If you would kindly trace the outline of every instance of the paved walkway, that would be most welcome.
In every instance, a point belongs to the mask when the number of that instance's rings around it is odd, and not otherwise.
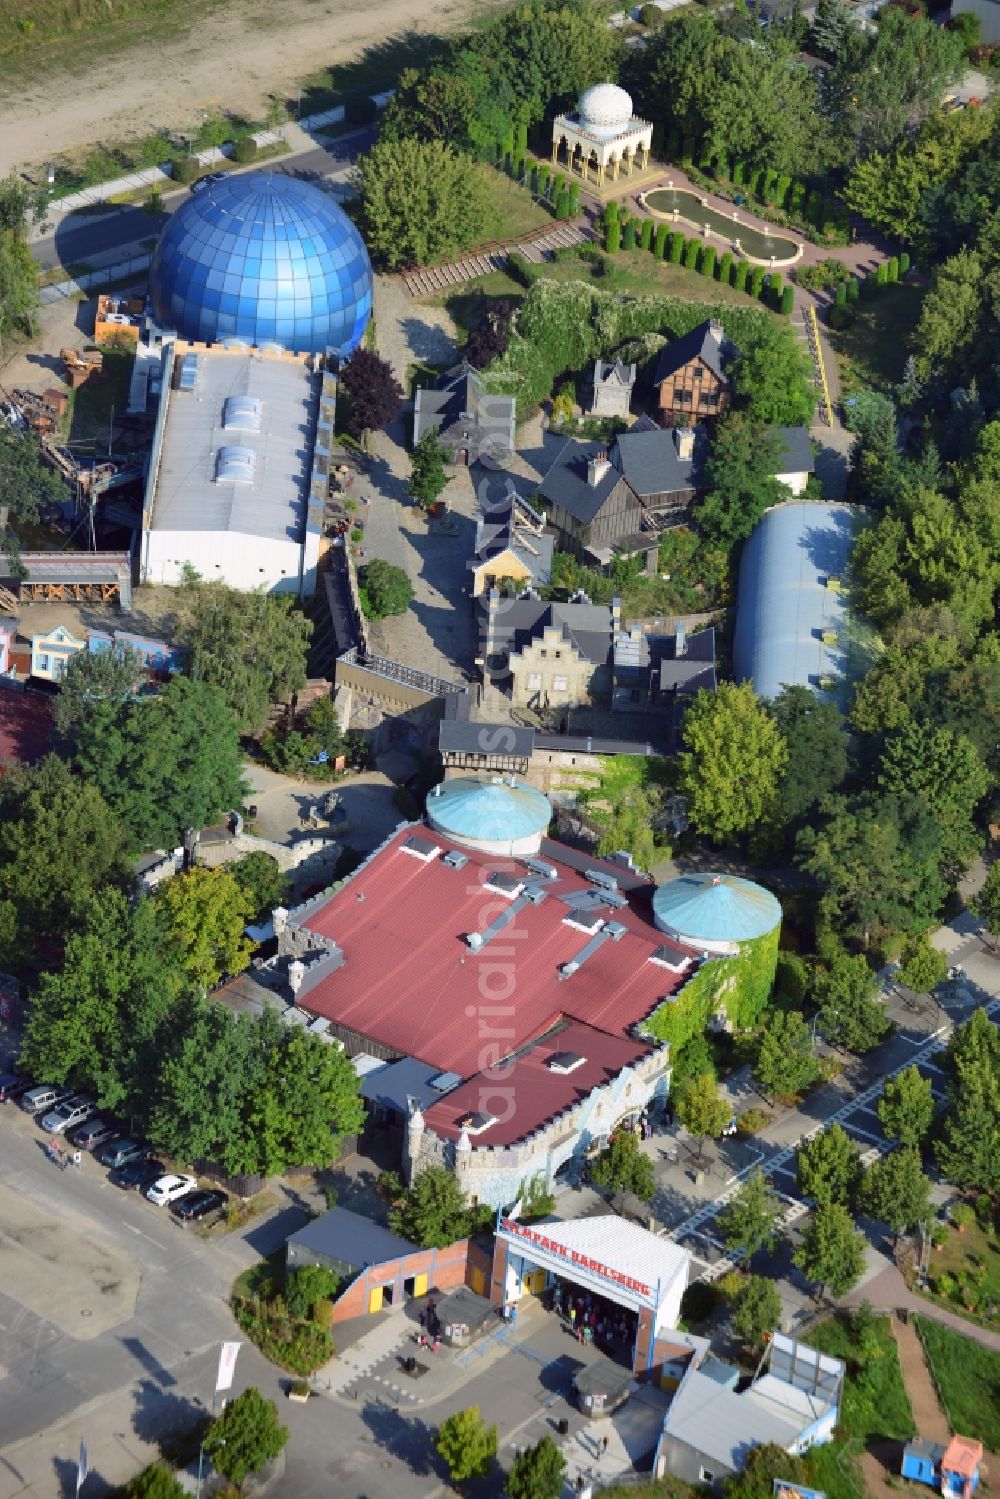
[[[940,1323],[996,1352],[1000,1352],[1000,1334],[954,1314],[909,1289],[898,1269],[890,1265],[864,1286],[863,1293],[853,1293],[844,1304],[855,1305],[866,1299],[872,1306],[879,1308],[904,1309]]]

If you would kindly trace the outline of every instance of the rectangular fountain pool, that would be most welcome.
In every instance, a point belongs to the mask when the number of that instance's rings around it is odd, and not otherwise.
[[[723,239],[729,246],[749,259],[769,265],[773,259],[777,267],[795,262],[801,252],[801,246],[791,239],[747,224],[739,210],[726,214],[713,207],[694,192],[670,188],[655,188],[640,199],[642,206],[655,216],[672,221],[675,217],[686,225]]]

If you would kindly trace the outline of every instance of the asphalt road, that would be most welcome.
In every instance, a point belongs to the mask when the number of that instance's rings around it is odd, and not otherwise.
[[[125,205],[110,208],[106,213],[77,213],[65,215],[51,235],[32,244],[33,254],[43,270],[87,263],[116,250],[126,251],[134,245],[157,235],[168,215],[190,196],[190,189],[184,188],[164,195],[164,214],[150,215],[141,206]],[[282,157],[266,166],[276,173],[313,179],[328,179],[346,175],[359,155],[367,149],[376,137],[374,127],[365,128],[337,137],[332,137],[309,150]]]

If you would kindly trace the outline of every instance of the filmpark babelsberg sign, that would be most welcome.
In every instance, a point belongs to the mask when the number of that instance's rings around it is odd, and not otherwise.
[[[589,1271],[618,1286],[649,1299],[652,1293],[649,1285],[610,1267],[597,1260],[554,1241],[543,1234],[505,1217],[501,1224],[502,1229],[514,1237],[524,1240],[578,1268]]]

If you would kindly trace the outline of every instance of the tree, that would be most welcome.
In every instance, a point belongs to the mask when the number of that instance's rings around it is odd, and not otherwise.
[[[931,993],[946,977],[948,968],[947,959],[944,953],[933,947],[926,933],[922,933],[905,943],[901,953],[897,978],[900,983],[915,993]]]
[[[434,1436],[435,1449],[446,1465],[453,1483],[458,1484],[474,1478],[485,1477],[490,1471],[497,1455],[497,1426],[487,1427],[477,1406],[453,1413],[442,1422]]]
[[[944,90],[961,75],[965,65],[964,46],[961,38],[928,20],[911,17],[895,7],[880,18],[877,30],[870,38],[852,25],[844,36],[835,65],[826,81],[827,106],[832,118],[838,121],[849,143],[847,153],[864,157],[890,148],[936,108]]]
[[[393,373],[391,366],[372,349],[359,346],[349,358],[341,371],[340,384],[347,397],[347,426],[350,433],[359,439],[368,432],[385,428],[392,422],[399,410],[403,397],[403,390]]]
[[[849,28],[853,24],[850,9],[845,0],[818,0],[810,37],[810,52],[831,63],[837,60]]]
[[[946,1049],[945,1058],[954,1086],[963,1067],[978,1066],[1000,1073],[1000,1028],[989,1019],[984,1010],[977,1008],[966,1022],[954,1031]]]
[[[875,1108],[887,1138],[898,1140],[905,1146],[919,1146],[927,1134],[934,1115],[934,1101],[931,1082],[922,1076],[915,1065],[911,1065],[885,1082],[882,1094]]]
[[[714,1052],[706,1036],[699,1032],[687,1039],[674,1053],[671,1080],[672,1085],[675,1089],[686,1079],[706,1074],[716,1078],[716,1068]]]
[[[444,1166],[431,1164],[418,1171],[406,1196],[400,1204],[390,1210],[390,1225],[394,1232],[422,1247],[444,1248],[469,1233],[470,1213],[461,1188],[453,1172]]]
[[[755,1254],[762,1250],[772,1251],[779,1238],[778,1221],[781,1211],[780,1200],[759,1167],[746,1179],[732,1198],[720,1210],[717,1221],[725,1248],[741,1253],[744,1267],[748,1268]]]
[[[204,1450],[218,1472],[238,1486],[279,1455],[288,1440],[290,1430],[279,1423],[276,1406],[255,1388],[251,1387],[228,1403],[222,1414],[214,1419],[204,1440]]]
[[[426,74],[410,67],[400,74],[396,90],[383,116],[379,132],[380,140],[398,141],[408,137],[424,140],[439,140],[459,150],[466,150],[471,144],[471,128],[476,109],[476,100],[468,81],[438,68]]]
[[[432,263],[468,246],[493,237],[499,225],[494,204],[481,167],[455,152],[443,142],[407,139],[396,142],[380,141],[359,159],[352,178],[360,203],[361,220],[366,244],[388,269]]]
[[[719,1094],[714,1077],[706,1073],[686,1080],[677,1091],[674,1106],[677,1119],[698,1141],[698,1159],[703,1161],[703,1144],[706,1137],[718,1137],[731,1116],[730,1106]]]
[[[121,1491],[124,1499],[183,1499],[187,1492],[163,1461],[156,1461],[130,1480]]]
[[[969,901],[969,907],[984,923],[987,931],[994,940],[994,946],[998,945],[996,939],[1000,938],[1000,861],[996,861],[990,868],[978,894]]]
[[[848,745],[845,720],[835,703],[823,700],[805,685],[785,686],[770,704],[770,711],[786,744],[788,757],[780,782],[774,816],[775,825],[793,834],[824,798],[839,789],[846,777],[848,768]]]
[[[360,581],[360,594],[363,611],[369,619],[378,620],[390,615],[405,613],[413,597],[412,585],[403,569],[375,557],[362,571]]]
[[[956,875],[962,872],[978,851],[980,839],[972,823],[974,809],[992,784],[992,777],[977,749],[966,737],[947,727],[939,727],[912,720],[886,739],[878,775],[879,785],[890,794],[916,796],[928,807],[943,831],[945,858],[950,871]]]
[[[220,689],[241,730],[257,733],[265,726],[270,702],[284,702],[306,685],[307,655],[313,624],[290,596],[240,591],[219,582],[198,583],[184,593],[180,641],[190,649],[192,678]]]
[[[470,329],[464,353],[465,360],[476,369],[482,369],[504,354],[508,346],[515,305],[511,299],[501,299],[487,305],[477,323]]]
[[[841,1204],[833,1203],[818,1208],[810,1218],[799,1246],[793,1255],[793,1262],[806,1278],[817,1285],[820,1300],[828,1287],[834,1297],[842,1297],[858,1282],[865,1267],[865,1239],[855,1228],[849,1212]]]
[[[757,700],[750,684],[721,683],[717,692],[699,691],[684,716],[682,734],[685,750],[680,757],[679,785],[688,802],[691,820],[698,829],[717,842],[724,842],[758,825],[774,812],[781,775],[789,757],[786,744],[770,714]]]
[[[806,1485],[814,1475],[808,1467],[806,1458],[790,1454],[778,1443],[766,1443],[749,1447],[745,1464],[739,1474],[724,1481],[723,1490],[726,1499],[772,1499],[775,1478],[787,1483]]]
[[[796,1169],[799,1191],[805,1197],[809,1198],[820,1208],[834,1203],[845,1207],[851,1200],[860,1178],[861,1171],[858,1152],[854,1143],[839,1124],[834,1124],[800,1144],[796,1152]]]
[[[138,652],[127,645],[119,649],[109,649],[96,652],[88,650],[78,651],[71,657],[61,681],[59,693],[53,705],[53,718],[57,732],[71,753],[76,729],[87,721],[96,703],[100,702],[120,708],[130,701],[142,676],[142,662]]]
[[[922,803],[911,797],[877,796],[869,793],[852,798],[833,797],[824,804],[826,820],[817,827],[805,827],[797,837],[796,858],[801,867],[816,878],[820,888],[819,911],[822,920],[843,937],[858,937],[866,947],[877,932],[911,932],[927,927],[939,912],[948,888],[941,874],[942,849],[939,827]]]
[[[0,425],[0,493],[8,513],[6,529],[0,535],[0,547],[10,563],[15,577],[21,577],[23,570],[19,560],[18,527],[37,522],[40,502],[57,503],[68,498],[65,481],[41,462],[39,442],[33,433],[3,421]],[[4,330],[3,300],[6,295],[7,269],[4,256],[4,238],[0,234],[0,335]],[[37,268],[28,251],[33,275],[37,274]]]
[[[756,331],[735,361],[731,372],[732,386],[737,402],[752,423],[758,426],[793,425],[810,425],[815,410],[816,394],[808,357],[787,326],[778,325],[769,319],[755,326]]]
[[[695,509],[695,520],[700,530],[717,544],[731,548],[748,537],[766,510],[787,497],[787,491],[776,477],[779,466],[780,443],[777,438],[753,424],[743,412],[732,411],[717,423],[705,474],[705,495]]]
[[[591,1178],[595,1185],[613,1194],[630,1192],[647,1203],[655,1193],[655,1178],[652,1163],[641,1151],[637,1135],[630,1129],[619,1129],[611,1137],[608,1145],[591,1167]]]
[[[818,1005],[818,1025],[830,1044],[861,1054],[878,1045],[891,1030],[891,1024],[879,999],[880,990],[878,979],[864,956],[838,953],[829,968],[818,973],[814,985],[814,996]]]
[[[950,1103],[935,1149],[939,1169],[948,1180],[968,1189],[998,1195],[1000,1191],[1000,1071],[979,1061],[963,1061],[958,1064],[956,1075],[950,1087]]]
[[[254,913],[249,894],[229,870],[194,867],[185,873],[163,882],[153,896],[164,915],[168,939],[177,949],[181,965],[191,981],[209,990],[215,987],[222,976],[235,974],[247,967],[255,945],[243,936],[244,927]]]
[[[408,491],[425,509],[429,509],[437,500],[448,482],[445,464],[447,454],[436,430],[431,429],[424,433],[414,450],[411,459],[411,472]]]
[[[759,1350],[780,1323],[781,1313],[781,1300],[775,1284],[771,1279],[759,1276],[748,1276],[743,1279],[734,1296],[731,1319],[733,1330],[745,1346],[752,1350]]]
[[[816,1078],[817,1068],[812,1052],[810,1031],[801,1013],[797,1011],[774,1010],[766,1015],[759,1035],[757,1053],[753,1074],[756,1084],[762,1092],[774,1098],[793,1098],[809,1087]]]
[[[258,1172],[268,1176],[284,1174],[288,1167],[327,1167],[336,1156],[342,1140],[358,1133],[364,1126],[365,1110],[358,1094],[358,1079],[347,1053],[300,1029],[281,1028],[281,1033],[269,1042],[258,1026],[257,1051],[260,1061],[261,1084],[248,1089],[244,1103],[245,1131],[243,1165],[236,1164],[237,1154],[227,1141],[223,1158],[231,1171]]]
[[[0,902],[5,903],[9,943],[16,952],[26,955],[36,940],[45,936],[67,936],[81,925],[94,893],[107,887],[123,887],[128,874],[121,828],[97,786],[78,780],[61,760],[51,754],[31,769],[10,771],[0,778]]]
[[[252,918],[258,921],[265,920],[276,907],[283,905],[288,897],[291,884],[289,876],[282,872],[275,858],[260,851],[255,851],[228,865],[227,870],[246,895]]]
[[[535,1445],[517,1453],[507,1478],[505,1488],[509,1499],[558,1499],[562,1493],[566,1474],[566,1463],[559,1449],[547,1432]]]
[[[331,1299],[336,1293],[339,1283],[337,1274],[330,1267],[313,1264],[305,1264],[294,1267],[286,1276],[284,1294],[286,1305],[293,1316],[304,1318],[309,1316],[318,1302]]]
[[[62,966],[42,974],[36,986],[21,1053],[23,1064],[37,1075],[92,1091],[100,1108],[130,1114],[144,1111],[159,1059],[162,1034],[185,988],[185,979],[165,940],[161,913],[154,902],[146,899],[133,906],[122,891],[110,886],[91,895],[80,929],[68,937]]]
[[[246,789],[235,722],[220,688],[177,675],[156,696],[136,698],[121,706],[101,700],[74,731],[74,763],[85,779],[99,790],[120,820],[132,849],[177,846],[187,828],[200,828],[214,821],[223,812],[241,806]]]
[[[897,1239],[904,1230],[925,1223],[930,1215],[929,1197],[931,1184],[922,1171],[919,1153],[914,1147],[905,1145],[874,1163],[864,1176],[859,1193],[859,1205],[863,1211],[875,1219],[888,1225]]]

